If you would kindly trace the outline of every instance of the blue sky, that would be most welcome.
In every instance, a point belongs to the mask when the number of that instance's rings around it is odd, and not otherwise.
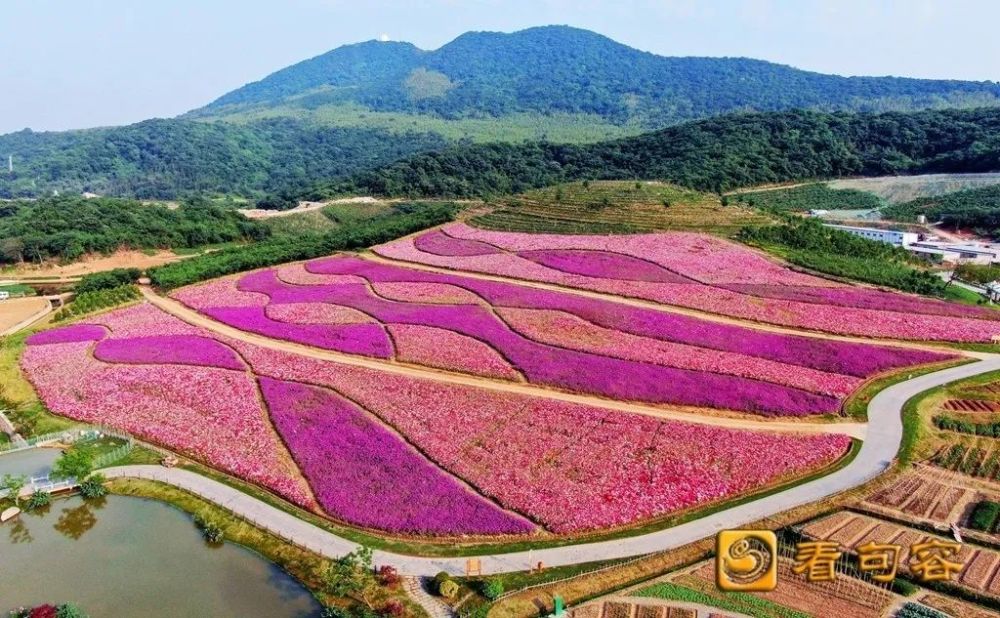
[[[565,24],[591,29],[637,48],[665,55],[750,56],[817,71],[849,75],[891,75],[1000,81],[1000,39],[994,31],[1000,20],[1000,3],[989,0],[658,0],[508,0],[3,0],[0,16],[0,134],[27,127],[40,131],[129,123],[151,117],[172,116],[204,104],[227,91],[287,65],[347,43],[376,38],[383,34],[433,49],[468,30],[512,31],[536,25]]]

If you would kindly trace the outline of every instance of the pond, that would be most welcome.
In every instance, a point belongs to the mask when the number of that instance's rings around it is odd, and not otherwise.
[[[17,520],[0,525],[0,615],[15,606],[70,602],[78,605],[93,618],[125,616],[163,617],[190,616],[234,617],[317,617],[320,608],[311,595],[283,570],[239,545],[207,546],[188,515],[157,501],[110,495],[98,501],[84,501],[80,496],[57,500],[44,510],[22,514]]]

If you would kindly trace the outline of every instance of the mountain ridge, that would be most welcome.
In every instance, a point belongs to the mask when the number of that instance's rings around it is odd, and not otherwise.
[[[312,109],[318,106],[355,103],[380,111],[434,114],[448,118],[479,116],[501,117],[519,112],[596,114],[619,124],[634,122],[648,129],[732,111],[777,111],[794,108],[809,108],[827,111],[907,111],[928,107],[1000,105],[1000,84],[989,81],[935,80],[889,76],[876,77],[830,75],[757,59],[741,57],[665,56],[632,48],[595,32],[567,26],[542,26],[509,33],[472,31],[463,34],[434,50],[423,50],[410,43],[369,41],[342,46],[285,68],[228,93],[189,114],[194,117],[208,117],[256,107],[282,105]],[[439,83],[450,85],[435,96],[413,97],[406,80],[432,74]]]

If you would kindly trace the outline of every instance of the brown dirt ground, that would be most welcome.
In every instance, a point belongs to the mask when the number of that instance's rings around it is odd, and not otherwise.
[[[0,301],[0,334],[16,325],[40,311],[46,306],[47,302],[43,297],[28,297],[24,298],[12,299],[4,301]]]
[[[61,264],[54,262],[39,264],[27,264],[16,267],[12,272],[0,275],[0,279],[10,276],[14,278],[53,277],[78,277],[86,274],[118,268],[135,268],[146,269],[182,259],[183,258],[169,251],[159,251],[151,255],[139,251],[123,250],[107,256],[101,255],[90,256],[69,264]]]

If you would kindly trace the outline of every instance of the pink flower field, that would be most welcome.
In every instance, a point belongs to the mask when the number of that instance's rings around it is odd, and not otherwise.
[[[530,234],[480,230],[461,223],[453,223],[413,238],[404,238],[373,249],[384,257],[436,266],[554,284],[692,308],[738,318],[791,327],[867,337],[938,341],[985,342],[1000,334],[1000,312],[987,308],[962,305],[894,292],[844,284],[793,271],[742,245],[708,235],[677,232],[613,236]]]
[[[504,535],[532,533],[536,524],[560,534],[626,526],[737,496],[832,464],[848,450],[849,438],[832,435],[803,435],[717,428],[556,401],[543,397],[515,395],[320,360],[228,339],[182,322],[145,303],[91,318],[88,324],[55,329],[32,339],[22,358],[22,368],[48,406],[60,415],[123,429],[269,489],[298,504],[323,510],[341,521],[396,533],[428,535]]]
[[[571,294],[460,276],[431,273],[342,255],[306,263],[305,270],[329,282],[290,285],[276,268],[249,273],[237,281],[239,293],[269,298],[265,307],[227,307],[224,299],[199,293],[196,288],[177,291],[174,297],[210,317],[243,330],[321,348],[452,371],[623,400],[726,409],[768,416],[801,416],[839,412],[843,399],[867,378],[889,370],[948,359],[944,354],[768,333]],[[626,271],[650,281],[655,275],[635,267]],[[345,324],[347,315],[363,316],[371,323]]]

